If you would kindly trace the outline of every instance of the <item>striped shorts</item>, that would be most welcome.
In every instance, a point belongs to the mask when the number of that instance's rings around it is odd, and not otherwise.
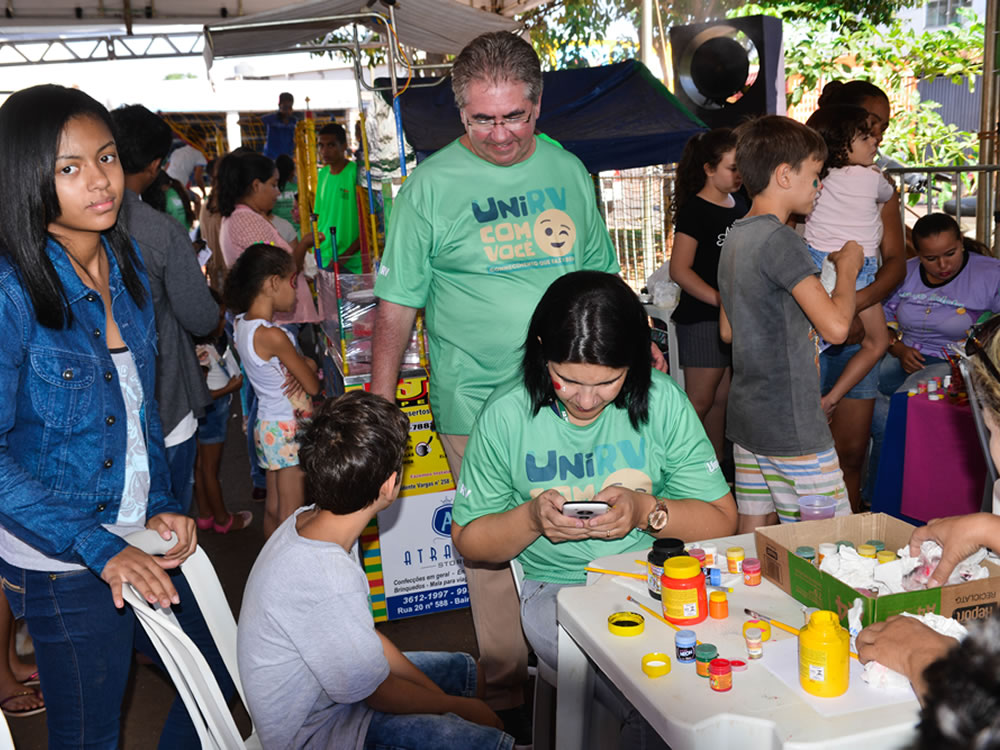
[[[834,449],[802,456],[782,457],[757,455],[734,443],[735,492],[739,513],[743,515],[765,515],[776,511],[781,523],[800,521],[798,497],[810,495],[825,495],[837,498],[835,516],[850,515],[851,509],[838,457]]]

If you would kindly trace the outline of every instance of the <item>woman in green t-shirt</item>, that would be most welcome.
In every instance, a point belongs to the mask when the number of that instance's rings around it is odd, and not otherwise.
[[[725,536],[736,531],[736,507],[708,439],[688,399],[671,378],[651,368],[648,320],[635,294],[617,275],[581,270],[561,277],[549,287],[533,314],[525,340],[521,379],[495,391],[479,416],[465,453],[453,514],[452,536],[460,552],[469,559],[494,563],[518,559],[523,567],[522,622],[527,638],[542,660],[556,665],[555,595],[561,586],[584,584],[586,564],[601,556],[649,548],[654,537],[674,537],[690,541]],[[585,518],[571,516],[565,503],[588,503],[575,508],[600,514]]]

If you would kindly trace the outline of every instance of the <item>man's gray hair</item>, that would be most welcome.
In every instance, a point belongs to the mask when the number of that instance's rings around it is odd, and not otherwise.
[[[539,100],[542,90],[542,76],[539,58],[530,44],[520,37],[506,31],[483,33],[467,45],[455,60],[452,70],[452,89],[459,109],[466,107],[468,86],[474,81],[483,81],[492,84],[507,82],[521,82],[526,85],[529,99],[534,103]]]

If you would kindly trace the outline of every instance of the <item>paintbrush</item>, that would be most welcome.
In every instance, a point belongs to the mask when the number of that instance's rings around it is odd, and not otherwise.
[[[657,612],[635,599],[630,594],[626,598],[671,628],[678,632],[684,629],[670,622]],[[701,644],[701,641],[696,640],[696,644]]]
[[[749,608],[745,608],[744,611],[747,615],[756,619],[768,622],[773,626],[794,635],[799,635],[800,630],[775,619],[769,617]],[[858,659],[858,655],[854,652],[849,652],[851,657]]]

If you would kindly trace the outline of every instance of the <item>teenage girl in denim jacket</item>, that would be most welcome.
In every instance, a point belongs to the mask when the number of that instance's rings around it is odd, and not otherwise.
[[[156,345],[153,309],[142,259],[117,219],[124,189],[108,112],[83,92],[47,84],[14,93],[0,108],[0,284],[0,552],[0,580],[14,615],[25,618],[33,638],[46,704],[50,747],[118,747],[121,708],[134,646],[152,652],[130,608],[123,606],[122,585],[129,582],[150,602],[173,607],[185,630],[198,642],[217,676],[226,673],[179,567],[196,547],[195,521],[183,515],[168,489],[168,474],[154,389]],[[199,740],[179,698],[169,714],[160,747],[197,747]],[[156,529],[166,540],[176,533],[177,544],[163,557],[152,557],[126,543],[121,537],[143,528]]]

